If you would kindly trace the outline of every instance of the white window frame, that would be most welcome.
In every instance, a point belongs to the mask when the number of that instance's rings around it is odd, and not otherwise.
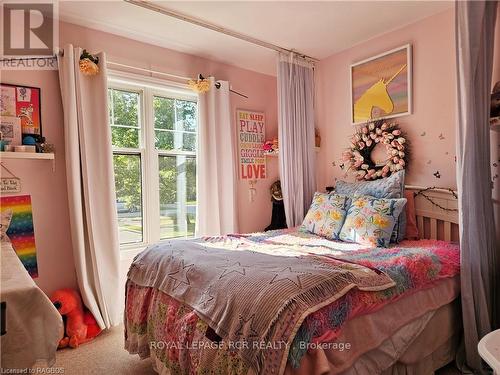
[[[108,88],[136,92],[140,93],[140,106],[138,110],[140,127],[139,134],[139,149],[121,148],[113,148],[113,153],[141,155],[142,210],[143,228],[142,242],[131,243],[120,245],[121,259],[128,259],[143,250],[150,244],[160,241],[160,208],[159,185],[159,156],[173,156],[182,155],[198,157],[197,152],[173,150],[156,150],[155,145],[155,138],[153,100],[153,96],[163,96],[168,98],[193,101],[198,102],[198,96],[185,85],[157,78],[147,77],[134,74],[115,71],[108,71]]]

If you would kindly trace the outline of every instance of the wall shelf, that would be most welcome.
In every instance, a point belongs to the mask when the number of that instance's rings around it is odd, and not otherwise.
[[[55,173],[55,153],[46,153],[24,152],[6,152],[2,151],[0,154],[0,161],[7,159],[18,159],[41,160],[52,160],[52,169]]]
[[[44,153],[24,152],[0,152],[0,158],[3,159],[29,159],[50,160],[54,160],[55,158],[55,154],[53,153]]]
[[[279,152],[275,153],[271,153],[263,154],[267,157],[278,157],[279,153]],[[320,151],[320,147],[315,147],[315,152],[319,152]]]

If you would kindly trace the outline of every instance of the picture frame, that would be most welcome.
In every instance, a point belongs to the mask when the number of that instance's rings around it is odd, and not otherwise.
[[[388,119],[412,114],[412,44],[406,44],[350,65],[350,117],[352,125],[357,125],[381,119]]]
[[[0,133],[2,141],[7,141],[9,144],[14,146],[23,144],[22,143],[21,122],[20,118],[13,116],[0,116]]]
[[[0,116],[5,117],[16,117],[20,119],[22,137],[30,135],[39,140],[42,136],[41,100],[41,89],[38,87],[1,83],[0,86]]]

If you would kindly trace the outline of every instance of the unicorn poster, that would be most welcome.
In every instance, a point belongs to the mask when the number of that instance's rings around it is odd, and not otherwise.
[[[411,114],[411,45],[406,45],[352,65],[351,66],[351,119],[353,124],[358,124],[382,118],[392,118],[404,115]]]

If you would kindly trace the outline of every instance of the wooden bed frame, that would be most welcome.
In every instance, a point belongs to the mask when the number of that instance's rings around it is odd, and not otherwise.
[[[435,239],[449,241],[458,241],[459,237],[458,228],[458,202],[452,192],[446,189],[435,188],[424,193],[426,195],[417,195],[415,198],[415,206],[417,221],[417,225],[421,239]],[[425,188],[420,186],[406,185],[405,189],[415,193]],[[452,211],[444,210],[430,202],[426,197],[430,198],[434,202],[438,204],[442,207]]]

